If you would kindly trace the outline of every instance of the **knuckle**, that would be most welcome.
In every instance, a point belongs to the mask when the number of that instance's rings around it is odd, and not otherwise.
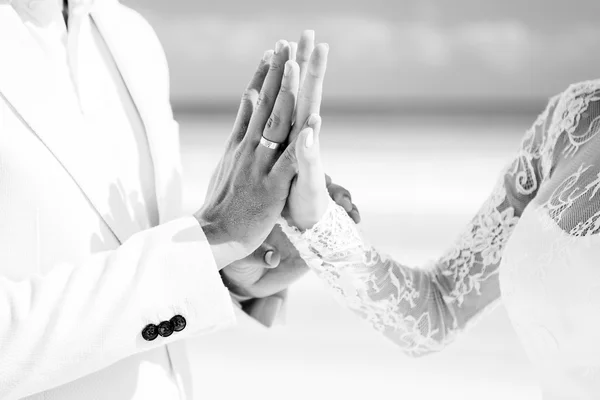
[[[235,130],[233,135],[233,139],[230,144],[232,147],[236,145],[244,138],[248,128],[248,123],[244,121],[240,123],[239,127]]]
[[[299,101],[303,101],[301,102],[306,103],[310,106],[318,102],[316,100],[314,97],[315,93],[312,91],[303,91],[300,95]]]
[[[286,95],[291,92],[291,88],[290,88],[288,83],[282,83],[281,87],[280,88],[280,95]]]
[[[258,94],[256,90],[252,89],[246,89],[242,95],[242,103],[252,105],[256,103],[258,96]]]
[[[341,202],[344,198],[348,196],[348,192],[344,189],[340,188],[337,188],[333,190],[332,196],[335,202],[337,203]]]
[[[323,70],[322,72],[320,68],[308,68],[307,75],[311,78],[318,81],[322,79],[324,77]]]
[[[260,92],[262,93],[258,96],[257,105],[258,106],[269,104],[270,104],[271,100],[271,96],[268,93],[264,92]]]
[[[295,147],[288,147],[288,149],[283,153],[282,157],[288,162],[294,164],[296,161],[297,160],[295,152]]]
[[[296,56],[296,61],[303,64],[308,62],[310,58],[310,56],[306,50],[306,49],[301,50],[303,51],[298,51],[297,55]]]
[[[272,62],[270,65],[270,66],[269,70],[273,72],[277,72],[281,70],[283,68],[283,64],[279,62]]]
[[[233,154],[233,158],[235,163],[237,163],[242,159],[244,155],[244,150],[243,152],[242,148],[237,148]]]
[[[273,128],[279,126],[281,123],[281,119],[280,115],[276,112],[273,112],[269,118],[267,125],[268,128]]]

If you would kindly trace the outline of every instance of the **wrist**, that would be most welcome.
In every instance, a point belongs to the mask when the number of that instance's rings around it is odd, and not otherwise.
[[[326,194],[322,196],[317,195],[314,200],[314,205],[310,212],[302,213],[295,221],[291,221],[293,225],[301,231],[311,230],[324,216],[329,206],[329,203],[332,201],[329,196]]]
[[[219,271],[220,271],[226,266],[235,261],[244,257],[240,250],[236,249],[226,230],[216,222],[212,221],[204,216],[200,211],[194,214],[195,219],[197,220],[203,231],[211,249],[212,254]]]

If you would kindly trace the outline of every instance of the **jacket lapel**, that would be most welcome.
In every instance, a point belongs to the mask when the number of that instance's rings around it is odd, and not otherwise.
[[[80,188],[87,199],[120,241],[129,236],[129,228],[110,218],[111,211],[105,188],[98,185],[98,177],[107,161],[86,139],[86,127],[76,98],[65,95],[63,80],[58,82],[41,48],[24,25],[15,10],[9,5],[0,5],[0,53],[2,57],[0,64],[0,93],[21,119],[44,144]]]
[[[106,0],[97,4],[92,11],[92,18],[110,51],[141,118],[144,125],[154,168],[155,183],[160,224],[180,216],[181,212],[182,198],[182,187],[178,125],[173,119],[172,110],[170,105],[168,69],[162,48],[151,27],[138,14],[114,1]]]

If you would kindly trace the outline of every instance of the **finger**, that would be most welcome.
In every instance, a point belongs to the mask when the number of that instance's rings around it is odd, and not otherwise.
[[[336,184],[332,184],[328,186],[328,190],[331,197],[336,203],[344,207],[348,212],[352,208],[351,204],[352,200],[350,192],[346,189]],[[348,208],[342,203],[350,204]]]
[[[287,140],[292,124],[292,117],[296,104],[299,86],[299,70],[296,62],[291,60],[286,62],[284,70],[284,75],[279,92],[277,96],[273,110],[262,135],[266,139],[275,143],[284,144]],[[280,154],[276,149],[272,149],[262,145],[258,145],[256,149],[256,154],[259,160],[265,160],[264,168],[269,170],[275,162]]]
[[[269,269],[278,267],[280,262],[280,256],[279,251],[275,247],[268,243],[265,242],[255,250],[252,255],[253,263],[262,264],[265,268]]]
[[[298,44],[297,42],[289,42],[290,48],[290,60],[296,61],[296,56],[297,52]]]
[[[323,86],[326,71],[329,48],[327,44],[318,44],[312,54],[307,70],[306,77],[300,88],[296,111],[296,121],[302,121],[312,114],[319,114],[320,110]],[[289,140],[293,141],[300,129],[293,129]]]
[[[289,58],[289,44],[285,40],[277,42],[275,51],[271,59],[270,66],[267,75],[264,80],[258,99],[257,105],[250,119],[248,130],[249,134],[245,135],[244,141],[255,148],[262,135],[270,115],[273,109],[278,93],[280,89],[284,72],[284,67]]]
[[[353,208],[353,205],[349,198],[346,196],[342,196],[335,202],[339,205],[347,212],[349,213]]]
[[[300,68],[300,87],[303,86],[306,75],[307,67],[312,53],[314,49],[315,38],[315,34],[313,30],[306,30],[302,32],[298,45],[295,52],[295,59],[298,64]],[[296,121],[297,109],[294,110],[293,120]]]
[[[325,177],[322,170],[319,147],[319,135],[321,127],[321,117],[316,114],[312,114],[309,118],[307,122],[308,127],[313,129],[312,140],[310,136],[306,139],[304,146],[297,146],[298,174],[298,179],[306,180],[309,185],[308,187],[316,192],[324,187],[320,186],[325,184]],[[315,186],[319,184],[319,188]]]
[[[353,208],[349,213],[350,217],[353,219],[356,224],[359,224],[361,221],[361,217],[358,208],[353,203]]]
[[[319,133],[321,125],[321,117],[315,114],[308,119],[305,125],[305,129],[302,130],[294,142],[287,146],[281,157],[279,158],[272,171],[276,178],[275,182],[290,182],[301,169],[304,175],[311,183],[316,182],[321,183],[325,185],[324,173],[322,171],[319,148]]]
[[[230,138],[230,144],[234,144],[236,145],[242,140],[246,133],[250,120],[255,108],[265,79],[269,70],[270,61],[273,55],[273,50],[267,50],[264,54],[253,77],[252,78],[243,94],[234,125],[233,132]]]
[[[298,148],[302,146],[307,147],[311,147],[315,143],[314,128],[318,121],[320,129],[320,116],[315,114],[310,116],[305,122],[302,130],[293,142],[289,144],[276,162],[272,169],[272,173],[276,176],[276,181],[280,179],[291,181],[298,171]]]
[[[313,128],[307,128],[302,130],[295,140],[289,144],[276,162],[269,174],[275,184],[280,186],[286,183],[290,185],[298,170],[297,153],[296,148],[299,146],[303,146],[312,145],[314,140],[313,135]]]
[[[330,176],[326,174],[325,173],[326,185],[328,186],[332,184],[332,180]]]
[[[304,81],[307,71],[307,69],[310,58],[315,46],[315,32],[312,30],[306,30],[302,32],[297,48],[295,61],[296,60],[300,67],[300,84],[302,85]]]

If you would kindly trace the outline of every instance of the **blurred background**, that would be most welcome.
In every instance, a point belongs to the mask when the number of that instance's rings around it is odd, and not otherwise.
[[[304,0],[300,2],[265,0],[244,1],[122,0],[150,20],[164,46],[170,64],[173,104],[181,129],[188,208],[193,211],[203,199],[208,180],[232,125],[240,96],[264,51],[273,47],[278,39],[297,40],[302,29],[315,29],[318,41],[330,43],[331,52],[324,94],[322,144],[328,174],[351,191],[363,217],[362,229],[374,244],[405,264],[418,266],[442,254],[489,194],[503,165],[511,160],[521,137],[551,96],[576,81],[600,78],[600,4],[595,0],[558,1],[542,0],[417,0]],[[442,353],[413,361],[335,302],[316,278],[309,275],[292,288],[286,312],[286,325],[266,330],[243,318],[235,328],[190,343],[196,382],[196,399],[464,399],[541,399],[535,377],[502,306]]]

